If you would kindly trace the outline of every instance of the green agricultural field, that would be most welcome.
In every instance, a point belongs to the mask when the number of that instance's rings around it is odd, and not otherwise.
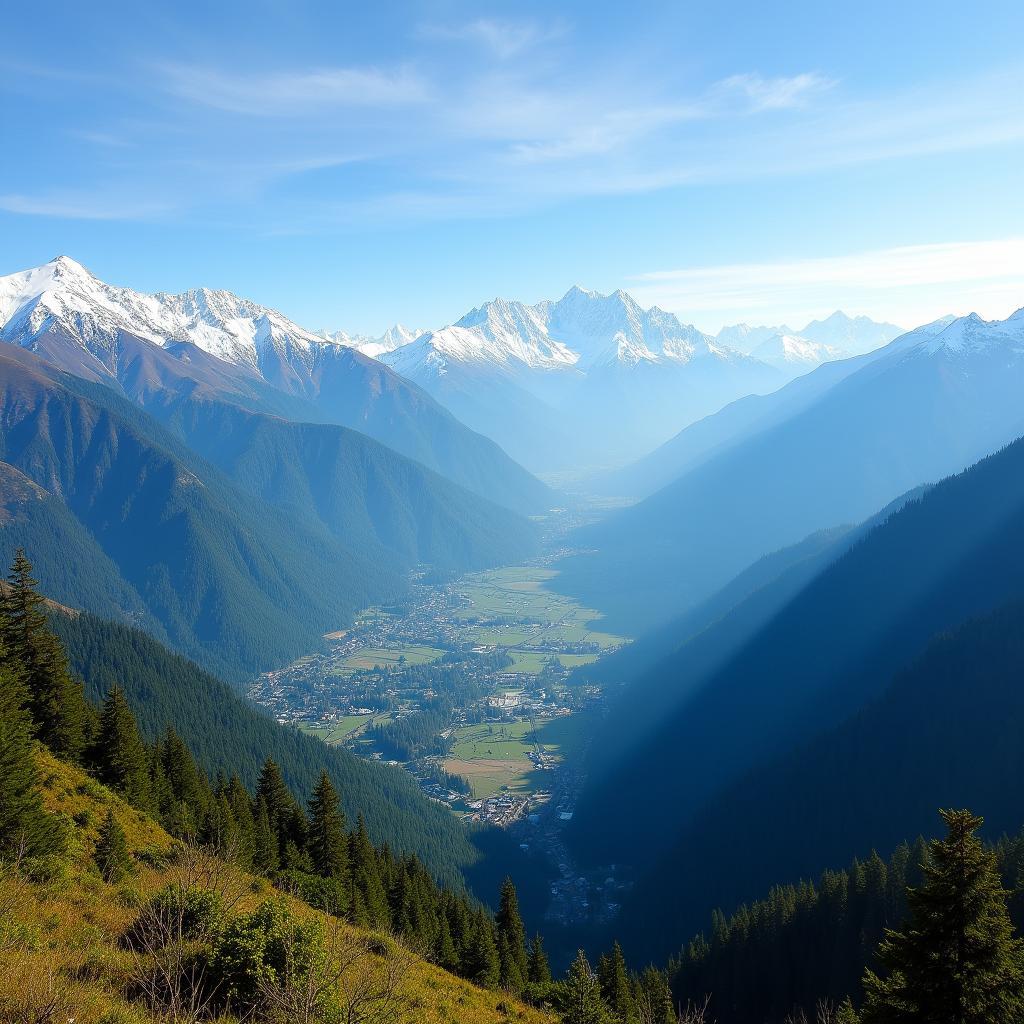
[[[543,656],[531,651],[518,652],[513,649],[527,646],[593,643],[603,651],[617,647],[626,642],[626,638],[592,629],[592,624],[601,618],[600,612],[580,606],[570,598],[547,590],[545,584],[558,573],[553,570],[534,567],[512,567],[471,574],[465,578],[459,588],[469,604],[454,614],[466,624],[465,639],[471,644],[511,648],[514,661],[513,671],[535,674],[543,667]],[[569,667],[588,662],[563,660],[563,664]],[[571,658],[592,657],[588,655],[566,655]]]
[[[528,755],[534,748],[533,727],[529,721],[522,720],[517,722],[486,723],[463,727],[457,730],[450,758],[444,762],[446,770],[466,778],[470,784],[475,798],[486,798],[504,787],[517,792],[532,792],[550,784],[550,775],[535,768]],[[564,756],[580,748],[586,737],[585,715],[570,715],[537,723],[537,735],[546,754]]]
[[[370,715],[351,715],[342,717],[332,722],[322,723],[299,723],[299,730],[315,736],[330,744],[340,743],[371,721],[374,716]]]
[[[393,667],[402,664],[418,665],[436,661],[444,655],[444,651],[427,646],[409,645],[392,648],[377,648],[369,647],[361,649],[336,663],[333,667],[335,674],[344,675],[351,672],[375,668]]]
[[[563,667],[568,668],[575,668],[586,665],[592,664],[598,660],[599,656],[595,654],[580,655],[568,654],[560,654],[559,659]]]
[[[467,761],[477,759],[500,760],[520,760],[528,762],[528,752],[533,749],[532,739],[526,739],[529,734],[532,738],[532,727],[528,721],[481,724],[463,727],[456,731],[452,754],[454,758]]]

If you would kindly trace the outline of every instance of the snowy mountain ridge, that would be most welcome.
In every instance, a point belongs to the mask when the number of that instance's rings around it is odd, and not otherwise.
[[[452,363],[482,366],[489,364],[505,372],[538,371],[587,371],[616,366],[683,364],[701,356],[727,360],[743,357],[662,309],[642,309],[631,296],[620,290],[606,296],[574,285],[559,301],[546,300],[533,305],[499,297],[474,309],[452,325],[423,335],[412,343],[380,357],[399,372],[412,377],[447,374]]]
[[[338,343],[306,331],[276,311],[225,291],[200,288],[177,294],[159,293],[149,294],[104,283],[76,261],[63,255],[42,266],[0,278],[0,340],[28,347],[40,334],[60,327],[90,350],[111,350],[121,331],[165,347],[183,341],[230,363],[258,366],[261,358],[269,349],[309,363],[323,347],[337,348]]]

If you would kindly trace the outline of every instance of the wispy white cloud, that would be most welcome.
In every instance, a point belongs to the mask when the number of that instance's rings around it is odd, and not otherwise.
[[[805,72],[798,75],[766,78],[756,73],[748,73],[733,75],[719,82],[712,90],[712,94],[722,98],[737,96],[744,98],[746,107],[752,112],[789,109],[804,106],[815,96],[835,86],[836,81],[816,72]]]
[[[683,313],[710,329],[736,321],[764,323],[799,322],[826,314],[840,305],[849,312],[865,312],[911,327],[951,312],[959,314],[975,311],[986,317],[1004,316],[1024,304],[1024,237],[916,245],[799,260],[690,267],[642,273],[632,279],[631,291],[640,301]]]
[[[146,220],[165,215],[171,211],[171,205],[157,201],[137,201],[133,199],[102,193],[92,194],[80,192],[54,193],[38,195],[0,194],[0,210],[14,214],[84,220]]]
[[[488,52],[502,60],[507,60],[561,36],[567,28],[560,21],[543,24],[532,21],[517,21],[494,18],[478,18],[461,24],[431,24],[421,27],[420,34],[424,38],[464,42],[485,48]]]
[[[390,107],[422,104],[430,98],[431,92],[427,82],[411,68],[401,67],[392,69],[336,67],[311,70],[251,73],[234,73],[213,68],[166,62],[156,67],[169,93],[196,104],[215,108],[229,113],[259,116],[316,114],[330,108],[345,107]]]

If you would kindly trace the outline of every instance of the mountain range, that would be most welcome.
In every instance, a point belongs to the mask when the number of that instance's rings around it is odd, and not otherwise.
[[[958,471],[1024,433],[1024,410],[1019,399],[1024,382],[1024,312],[988,323],[975,315],[938,321],[904,335],[873,353],[823,365],[770,395],[748,397],[689,427],[633,470],[639,490],[660,486],[641,502],[577,533],[576,544],[587,552],[562,562],[557,585],[606,611],[614,628],[636,630],[667,619],[704,599],[755,560],[821,529],[862,520],[905,491]]]
[[[730,327],[713,337],[656,307],[645,309],[623,290],[606,295],[574,286],[559,300],[530,304],[498,298],[474,309],[450,327],[424,333],[404,345],[393,347],[394,335],[361,347],[423,387],[470,425],[499,441],[512,455],[532,469],[553,471],[626,462],[666,440],[677,430],[740,396],[769,391],[824,362],[872,349],[901,333],[897,327],[838,312],[803,329]]]
[[[734,348],[738,351],[764,358],[776,348],[780,339],[789,339],[791,352],[802,351],[804,360],[810,363],[812,354],[816,356],[818,363],[833,359],[865,354],[886,344],[904,332],[902,328],[890,323],[876,322],[865,316],[851,317],[838,309],[826,318],[809,322],[803,329],[795,330],[787,325],[773,326],[751,326],[744,323],[724,327],[715,338],[719,343]]]
[[[337,424],[361,431],[485,497],[524,513],[538,512],[551,502],[547,488],[514,462],[493,442],[469,429],[415,385],[349,345],[308,332],[275,311],[226,292],[202,288],[176,295],[143,293],[103,283],[73,259],[62,256],[40,267],[0,278],[0,341],[29,349],[69,373],[107,385],[166,421],[180,402],[215,400],[293,420]]]
[[[743,394],[772,390],[787,379],[785,372],[728,348],[664,310],[642,308],[622,290],[606,296],[574,286],[560,300],[530,304],[498,298],[472,310],[453,325],[426,334],[380,357],[388,365],[427,390],[469,425],[492,437],[521,462],[534,470],[555,470],[634,457],[672,435],[679,427]]]
[[[174,432],[109,388],[65,373],[30,351],[8,345],[0,349],[0,495],[0,556],[7,565],[18,545],[30,550],[47,593],[59,602],[143,625],[180,651],[235,681],[319,647],[321,634],[345,623],[359,608],[402,594],[408,568],[421,562],[456,569],[502,564],[533,552],[537,538],[532,524],[357,432],[330,425],[293,423],[210,399],[180,403]]]

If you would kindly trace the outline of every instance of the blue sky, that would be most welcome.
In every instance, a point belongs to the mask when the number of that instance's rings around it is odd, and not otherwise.
[[[950,311],[1002,316],[1024,303],[1024,10],[1019,3],[587,3],[303,4],[281,0],[204,4],[63,3],[8,6],[0,66],[0,122],[6,149],[0,165],[0,275],[68,253],[106,280],[146,290],[178,290],[201,284],[233,290],[278,308],[305,326],[377,333],[394,320],[437,327],[497,293],[535,302],[578,283],[605,291],[622,287],[709,330],[731,321],[800,323],[840,306],[911,325]]]

